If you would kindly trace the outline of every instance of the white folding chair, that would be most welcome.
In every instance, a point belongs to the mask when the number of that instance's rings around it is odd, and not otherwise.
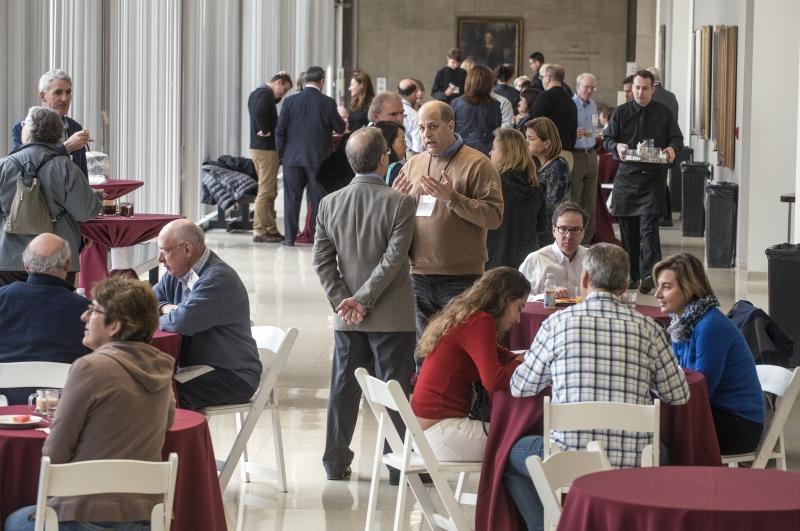
[[[163,494],[163,501],[154,506],[151,513],[151,531],[169,531],[171,523],[174,493],[178,464],[178,455],[172,452],[166,462],[156,462],[129,460],[97,460],[55,465],[51,464],[48,456],[42,457],[41,463],[35,521],[35,531],[57,531],[59,526],[57,514],[52,508],[47,506],[47,498],[53,496],[75,496],[111,493],[150,494]]]
[[[454,531],[471,530],[471,526],[461,509],[459,499],[450,486],[444,474],[459,473],[459,487],[463,487],[463,478],[465,474],[480,472],[482,462],[438,462],[399,383],[393,380],[386,382],[370,376],[365,368],[358,368],[355,374],[365,398],[378,422],[378,430],[365,528],[366,531],[373,531],[380,477],[380,462],[400,470],[400,478],[393,530],[399,531],[407,494],[406,483],[421,506],[426,521],[432,529],[442,528]],[[428,473],[445,508],[446,514],[438,513],[430,495],[420,478],[422,473]],[[406,426],[405,438],[401,439],[386,409],[396,411]],[[392,452],[383,455],[384,441],[388,441]]]
[[[763,433],[761,441],[755,451],[751,453],[722,456],[723,464],[727,464],[731,467],[737,467],[740,462],[752,462],[751,468],[765,468],[771,459],[775,459],[777,468],[781,470],[787,470],[785,445],[783,429],[788,417],[800,391],[800,366],[791,371],[782,367],[770,365],[757,365],[756,368],[760,384],[763,392],[777,395],[776,407],[773,417]]]
[[[51,362],[13,362],[0,364],[0,388],[15,388],[28,387],[51,388],[64,388],[71,364]],[[5,396],[0,393],[0,406],[7,406],[7,400]]]
[[[543,460],[538,456],[532,456],[526,459],[526,466],[544,508],[544,529],[556,529],[562,510],[562,496],[577,478],[590,473],[612,469],[600,442],[592,441],[587,444],[587,449],[553,454]]]
[[[262,373],[259,388],[248,403],[207,407],[201,411],[207,416],[226,415],[231,414],[235,415],[237,431],[237,435],[229,454],[220,468],[220,488],[224,492],[236,467],[237,463],[241,464],[242,481],[249,482],[250,474],[277,480],[280,492],[287,492],[286,474],[278,405],[274,390],[279,375],[298,336],[298,330],[292,327],[286,331],[274,326],[257,326],[252,329],[253,336],[257,344],[262,365]],[[265,406],[271,409],[276,466],[273,470],[248,461],[247,443]]]
[[[660,400],[654,399],[653,405],[641,405],[618,402],[597,402],[551,403],[549,396],[544,398],[544,456],[549,457],[553,451],[552,442],[549,436],[550,431],[598,430],[602,429],[652,433],[652,442],[643,449],[641,457],[641,466],[659,466],[660,450]]]

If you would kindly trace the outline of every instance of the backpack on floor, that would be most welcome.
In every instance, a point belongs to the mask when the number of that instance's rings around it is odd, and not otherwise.
[[[9,212],[5,213],[0,206],[0,217],[5,223],[5,233],[21,235],[36,235],[47,232],[53,232],[53,225],[67,212],[63,210],[54,219],[50,213],[41,190],[41,184],[37,174],[43,166],[55,157],[64,155],[57,151],[50,149],[35,167],[31,161],[19,162],[15,157],[9,156],[4,159],[13,163],[17,170],[16,179],[16,188]],[[32,145],[42,145],[40,144],[27,144],[14,152],[14,154]]]

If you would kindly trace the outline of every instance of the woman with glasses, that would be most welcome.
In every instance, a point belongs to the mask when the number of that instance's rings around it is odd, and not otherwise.
[[[375,95],[373,85],[370,76],[363,72],[358,72],[352,78],[348,90],[351,97],[350,106],[350,112],[348,118],[348,130],[354,131],[364,126],[369,122],[368,115],[368,109]]]
[[[720,449],[723,455],[753,452],[760,442],[764,420],[764,407],[762,393],[751,350],[741,332],[719,308],[719,302],[713,292],[701,261],[693,255],[683,253],[668,258],[656,264],[652,276],[657,280],[655,296],[663,312],[672,315],[672,321],[667,330],[671,337],[673,350],[681,366],[701,372],[705,377]]]
[[[488,155],[491,149],[494,130],[501,126],[501,112],[499,102],[491,97],[494,79],[494,74],[489,68],[477,64],[468,71],[465,83],[465,92],[463,96],[455,99],[451,103],[455,116],[456,132],[463,140],[464,144]]]
[[[405,163],[406,149],[405,127],[401,124],[389,121],[379,121],[373,125],[380,130],[389,148],[388,153],[390,164],[385,177],[386,184],[391,187],[394,181],[399,174],[402,167]]]
[[[172,382],[174,359],[149,344],[158,324],[157,301],[150,286],[137,280],[110,277],[93,287],[94,299],[81,318],[85,325],[83,344],[94,350],[73,363],[48,436],[43,447],[43,455],[49,456],[53,464],[103,459],[121,459],[161,461],[165,434],[172,424],[175,410]],[[162,497],[136,494],[101,494],[88,496],[52,498],[48,504],[56,511],[60,522],[59,529],[79,530],[112,529],[135,531],[149,529],[151,509]],[[35,506],[16,510],[6,521],[5,531],[33,530]]]
[[[558,131],[553,121],[546,117],[539,117],[531,120],[525,125],[525,135],[529,153],[534,159],[539,180],[544,185],[548,219],[552,218],[552,214],[557,206],[570,198],[570,171],[567,161],[561,156],[562,146]],[[540,233],[540,245],[545,245],[555,241],[548,227]]]
[[[510,128],[495,129],[490,159],[500,175],[504,204],[503,222],[497,229],[488,231],[487,240],[488,261],[486,265],[487,269],[500,266],[519,267],[525,257],[539,248],[537,233],[545,229],[548,223],[544,197],[544,190],[538,179],[535,166],[527,151],[525,137],[517,130]]]
[[[519,318],[531,285],[519,271],[506,267],[499,267],[486,273],[468,290],[452,299],[428,324],[417,348],[419,356],[425,357],[412,397],[411,406],[420,423],[437,459],[441,461],[482,461],[489,427],[481,421],[468,418],[473,382],[478,381],[490,393],[497,390],[508,389],[511,376],[520,362],[514,354],[499,344],[499,340]]]

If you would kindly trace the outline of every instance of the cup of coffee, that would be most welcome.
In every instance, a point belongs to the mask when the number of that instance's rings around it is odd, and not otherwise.
[[[120,210],[119,212],[121,216],[126,217],[132,217],[134,214],[134,206],[132,202],[120,202]]]
[[[45,389],[45,395],[47,402],[47,408],[46,415],[49,422],[53,421],[56,411],[60,401],[61,395],[61,389]]]
[[[33,412],[43,415],[48,415],[48,412],[52,405],[53,409],[57,406],[60,399],[61,391],[60,389],[37,389],[35,393],[30,395],[28,401],[29,409]]]

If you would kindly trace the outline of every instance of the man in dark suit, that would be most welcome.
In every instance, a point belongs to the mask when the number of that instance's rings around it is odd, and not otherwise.
[[[73,94],[71,77],[65,72],[61,70],[50,70],[41,76],[39,86],[41,105],[58,113],[62,118],[65,129],[64,141],[61,145],[65,154],[70,155],[74,163],[80,168],[84,175],[88,176],[87,159],[86,161],[87,144],[90,140],[90,133],[78,122],[66,116],[69,111]],[[22,137],[23,120],[19,120],[12,128],[12,137],[13,149],[16,150],[23,146]]]
[[[387,143],[378,129],[370,127],[355,131],[346,144],[346,154],[356,176],[348,186],[326,197],[319,206],[313,264],[333,310],[335,343],[328,411],[326,446],[323,461],[329,480],[339,480],[349,478],[353,452],[349,448],[356,424],[361,393],[354,374],[358,367],[369,367],[383,381],[397,380],[408,395],[416,341],[413,294],[410,276],[409,251],[414,230],[416,205],[413,198],[386,186],[383,178],[389,164]],[[391,472],[390,480],[397,484],[399,472]],[[403,434],[402,424],[397,418],[395,423]]]
[[[284,211],[285,234],[284,245],[293,246],[298,233],[299,213],[304,189],[306,188],[314,219],[316,219],[319,203],[324,193],[322,186],[317,182],[316,174],[324,159],[330,155],[332,143],[332,132],[342,133],[346,125],[338,113],[335,100],[321,93],[325,78],[325,72],[320,66],[312,66],[306,72],[304,89],[287,98],[283,103],[276,130],[276,147],[283,166],[284,184]]]

